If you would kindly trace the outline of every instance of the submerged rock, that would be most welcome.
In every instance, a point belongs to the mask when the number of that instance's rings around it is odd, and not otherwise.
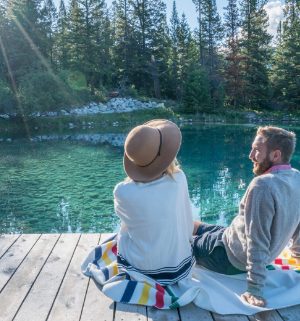
[[[105,134],[85,134],[63,135],[59,135],[55,134],[49,135],[41,135],[31,138],[31,141],[35,142],[48,141],[60,141],[65,140],[82,142],[86,142],[94,144],[102,144],[106,143],[116,147],[122,147],[124,144],[125,139],[126,135],[125,134],[107,133]]]

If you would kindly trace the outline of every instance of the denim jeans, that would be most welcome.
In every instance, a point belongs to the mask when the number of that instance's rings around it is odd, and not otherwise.
[[[220,273],[230,275],[244,273],[246,272],[240,270],[236,268],[231,264],[229,260],[222,240],[222,236],[225,230],[225,227],[203,223],[201,223],[194,238],[194,254],[196,259],[196,263],[210,270]]]

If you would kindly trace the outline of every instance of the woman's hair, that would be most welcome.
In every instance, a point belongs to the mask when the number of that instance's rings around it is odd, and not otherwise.
[[[172,177],[172,175],[180,170],[180,165],[176,157],[175,158],[172,162],[167,168],[164,172]]]

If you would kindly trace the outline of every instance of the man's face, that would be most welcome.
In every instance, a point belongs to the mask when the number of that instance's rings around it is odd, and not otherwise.
[[[252,160],[253,164],[253,173],[256,175],[260,175],[270,168],[273,164],[270,158],[270,154],[268,151],[267,145],[264,138],[261,136],[256,136],[252,144],[252,148],[249,157]]]

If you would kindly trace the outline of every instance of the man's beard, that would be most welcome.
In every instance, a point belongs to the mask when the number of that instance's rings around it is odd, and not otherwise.
[[[256,176],[261,175],[266,172],[269,168],[273,166],[272,160],[271,162],[268,155],[264,160],[263,162],[259,163],[254,163],[253,172]]]

